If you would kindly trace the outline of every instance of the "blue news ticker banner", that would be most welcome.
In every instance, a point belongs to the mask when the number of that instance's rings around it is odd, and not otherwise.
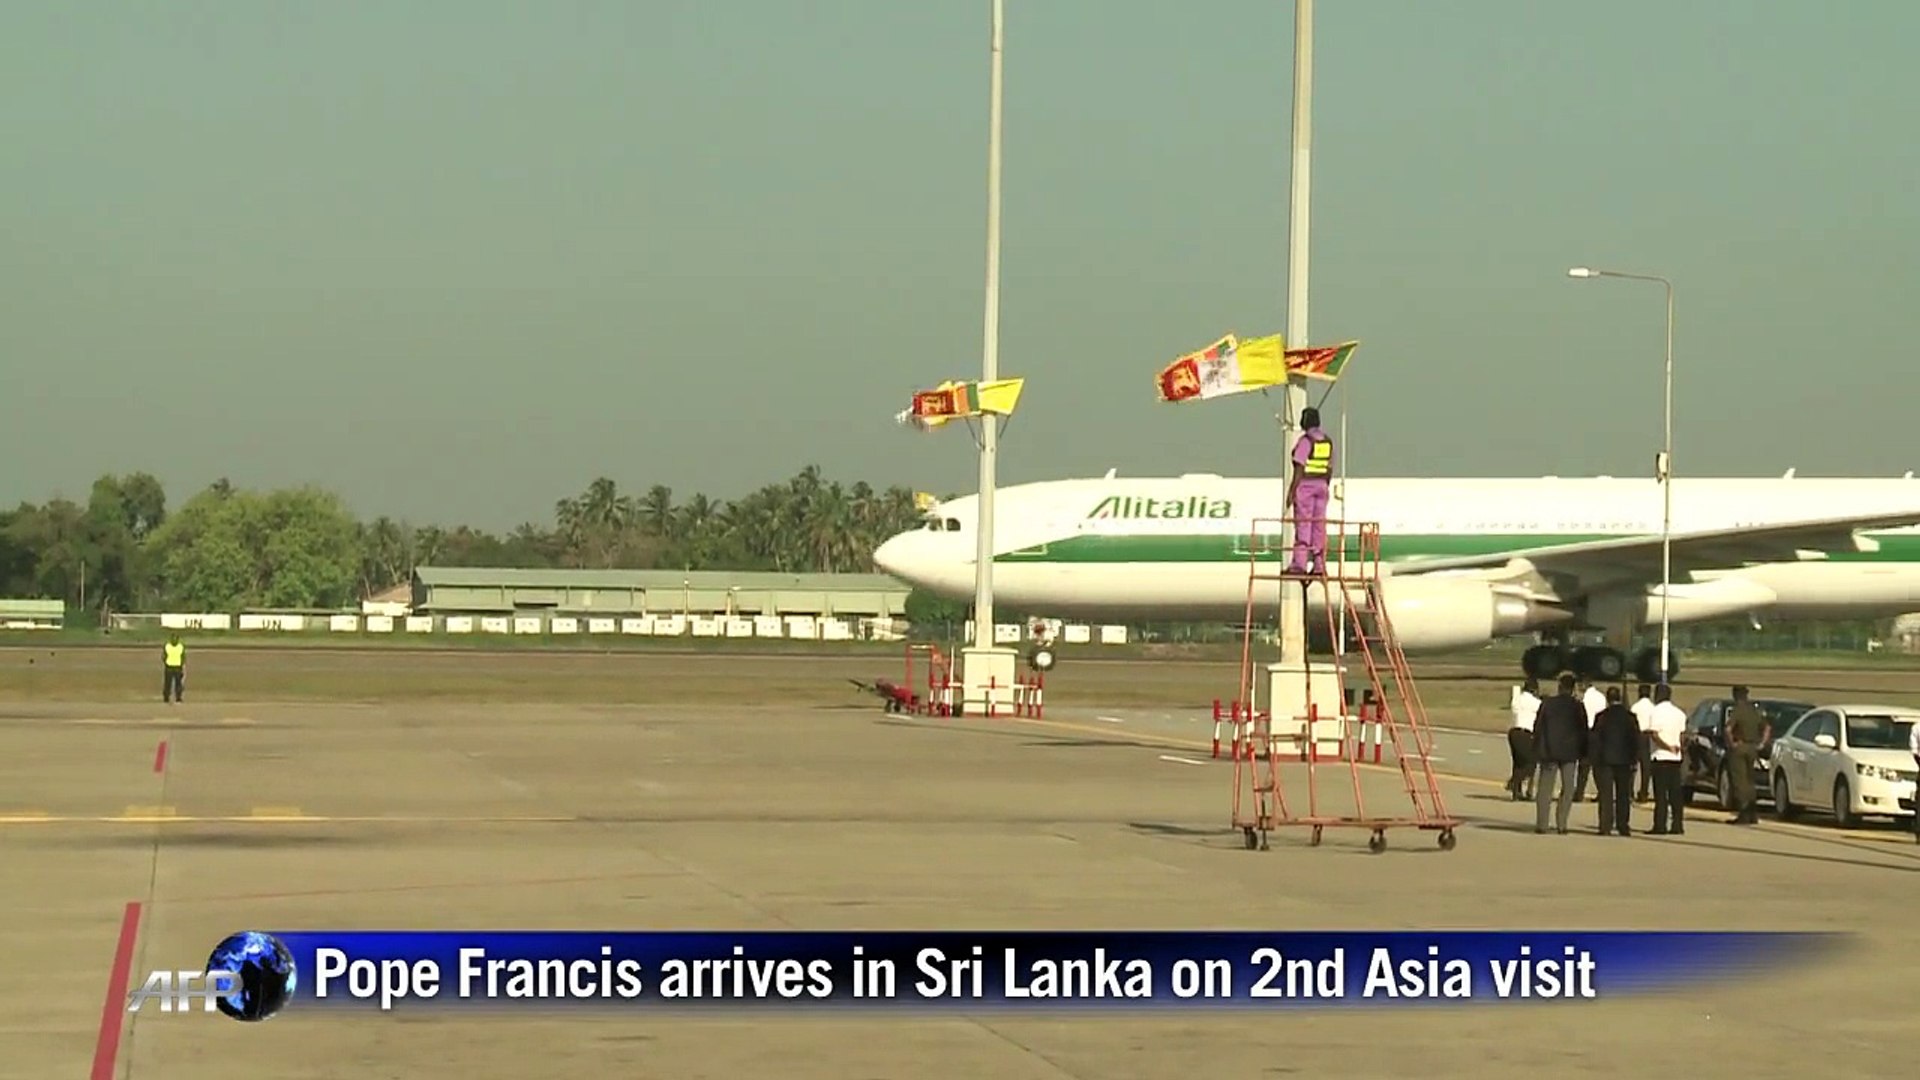
[[[1712,980],[1741,979],[1764,969],[1815,957],[1840,941],[1829,934],[1679,932],[693,932],[340,932],[271,933],[287,949],[295,969],[289,1011],[328,1007],[383,1011],[429,1007],[540,1009],[814,1009],[1255,1008],[1357,1005],[1586,1002]]]

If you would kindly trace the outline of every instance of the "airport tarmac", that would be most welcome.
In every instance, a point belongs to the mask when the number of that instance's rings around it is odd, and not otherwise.
[[[1208,720],[1054,708],[1043,721],[889,717],[876,708],[192,703],[181,707],[63,702],[0,709],[0,889],[7,898],[1,1077],[77,1076],[99,1059],[118,1077],[651,1075],[823,1078],[928,1076],[1155,1078],[1203,1069],[1225,1076],[1534,1076],[1612,1072],[1657,1060],[1701,1076],[1783,1077],[1828,1067],[1842,1053],[1854,1075],[1907,1076],[1912,1032],[1909,961],[1920,941],[1909,910],[1920,849],[1894,834],[1861,839],[1817,826],[1737,828],[1704,810],[1680,839],[1534,836],[1530,808],[1507,801],[1464,737],[1441,736],[1452,809],[1468,820],[1455,851],[1440,852],[1429,833],[1399,832],[1374,856],[1360,831],[1332,831],[1321,848],[1283,829],[1267,851],[1246,851],[1228,822],[1233,766],[1207,757]],[[110,985],[113,973],[199,965],[215,942],[236,928],[322,928],[1273,928],[1806,929],[1850,932],[1858,948],[1806,969],[1775,969],[1742,985],[1576,1005],[1290,1012],[1279,1015],[870,1016],[702,1018],[288,1014],[241,1028],[221,1016],[125,1014]],[[1397,771],[1364,770],[1369,806],[1396,813]],[[137,933],[119,948],[127,905],[139,904]],[[1785,1009],[1782,1000],[1805,997],[1823,1008]]]
[[[1045,709],[1044,717],[1059,727],[1161,745],[1186,757],[1215,760],[1212,743],[1216,726],[1211,714],[1150,709],[1068,707]],[[1474,797],[1499,794],[1511,773],[1511,755],[1505,734],[1446,727],[1431,728],[1432,759],[1436,772]],[[1759,827],[1855,840],[1911,844],[1914,840],[1906,822],[1889,819],[1866,819],[1856,828],[1840,830],[1816,811],[1803,811],[1804,819],[1788,822],[1764,820]],[[1369,734],[1363,727],[1360,761],[1371,772],[1394,762],[1390,740],[1375,727]],[[1697,793],[1688,811],[1716,821],[1723,817],[1714,795]],[[1319,763],[1320,776],[1344,779],[1348,765],[1337,760]],[[1231,725],[1221,724],[1221,756],[1230,757]],[[1589,814],[1595,793],[1589,786]],[[1651,814],[1650,802],[1638,813]],[[1760,810],[1765,814],[1768,804],[1763,797]]]

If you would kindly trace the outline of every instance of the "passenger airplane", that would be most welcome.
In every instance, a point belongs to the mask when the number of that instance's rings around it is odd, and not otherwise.
[[[1658,646],[1642,649],[1629,664],[1622,648],[1635,630],[1660,623],[1661,487],[1652,479],[1542,477],[1487,479],[1352,479],[1336,482],[1328,518],[1379,523],[1383,601],[1396,636],[1407,653],[1459,650],[1518,635],[1543,635],[1521,660],[1524,671],[1546,679],[1566,670],[1611,681],[1629,672],[1651,682],[1658,675]],[[1267,574],[1286,566],[1277,536],[1284,495],[1283,481],[1199,474],[1170,478],[1120,478],[1108,476],[1013,485],[996,491],[994,592],[997,604],[1049,617],[1244,622],[1254,546]],[[1920,611],[1920,480],[1898,479],[1796,479],[1791,471],[1781,479],[1674,479],[1672,497],[1670,623],[1679,624],[1730,618],[1869,618]],[[938,504],[923,527],[888,539],[874,554],[880,569],[917,588],[960,601],[973,597],[976,495]],[[1308,587],[1310,646],[1324,652],[1331,646],[1323,588]],[[1279,585],[1264,580],[1255,594],[1255,619],[1271,619],[1278,607]],[[1567,636],[1576,630],[1605,630],[1612,645],[1571,648]]]

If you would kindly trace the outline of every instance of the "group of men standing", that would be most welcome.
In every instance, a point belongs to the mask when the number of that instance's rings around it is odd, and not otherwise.
[[[1514,696],[1508,739],[1514,767],[1506,788],[1516,801],[1531,798],[1537,802],[1536,833],[1547,833],[1551,807],[1555,832],[1568,834],[1572,802],[1584,800],[1589,779],[1596,781],[1599,834],[1630,837],[1635,774],[1639,774],[1638,801],[1653,800],[1652,835],[1684,835],[1685,712],[1671,700],[1671,686],[1640,684],[1636,701],[1628,707],[1618,686],[1604,689],[1568,674],[1560,677],[1556,695],[1542,699],[1537,679],[1530,679]],[[1726,725],[1726,751],[1735,804],[1735,824],[1756,824],[1754,774],[1757,755],[1771,734],[1769,723],[1749,698],[1746,686],[1736,686]]]

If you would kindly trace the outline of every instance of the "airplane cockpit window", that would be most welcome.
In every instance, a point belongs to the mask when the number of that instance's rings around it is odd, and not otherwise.
[[[946,531],[960,531],[961,527],[959,520],[952,518],[947,518],[944,523]]]

